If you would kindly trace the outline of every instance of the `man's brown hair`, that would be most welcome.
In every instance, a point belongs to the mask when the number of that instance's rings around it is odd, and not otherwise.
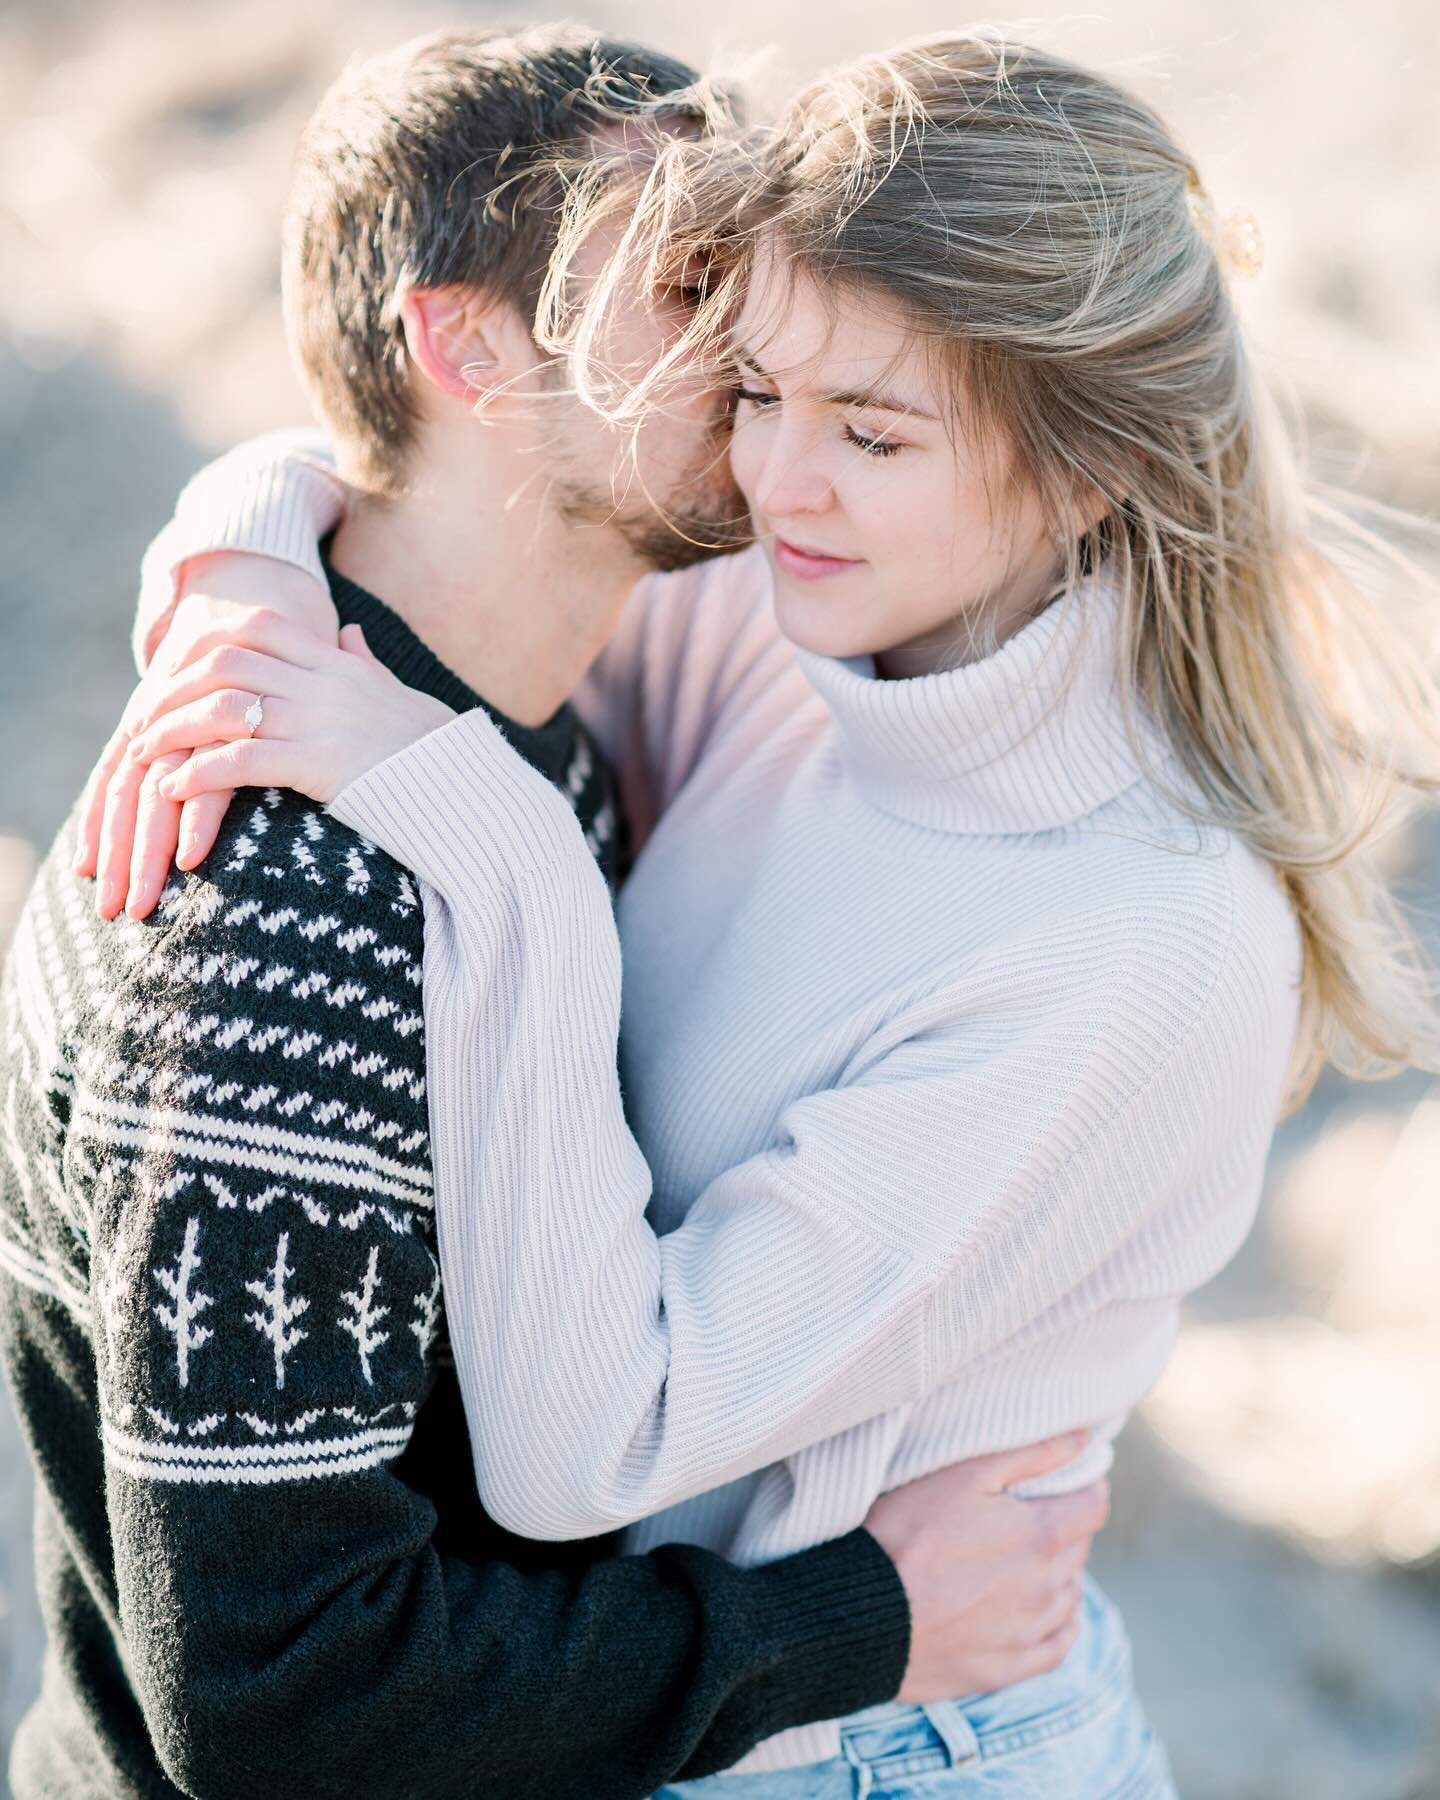
[[[569,24],[515,32],[473,31],[436,34],[351,65],[323,97],[301,140],[284,235],[284,293],[290,343],[325,422],[344,445],[357,477],[380,494],[401,491],[416,429],[399,303],[408,288],[452,285],[487,289],[532,318],[558,227],[557,153],[571,155],[596,128],[638,111],[703,120],[695,71],[662,54]]]

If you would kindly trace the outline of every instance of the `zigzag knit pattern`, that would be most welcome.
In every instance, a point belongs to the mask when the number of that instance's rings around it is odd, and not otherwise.
[[[97,921],[91,884],[70,876],[75,825],[63,830],[25,909],[0,993],[0,1355],[36,1465],[36,1574],[52,1652],[43,1694],[18,1726],[9,1763],[15,1793],[46,1797],[397,1793],[532,1800],[640,1800],[689,1765],[711,1773],[784,1724],[877,1702],[897,1686],[909,1635],[904,1590],[874,1540],[858,1532],[766,1571],[747,1572],[696,1549],[619,1559],[600,1538],[572,1546],[530,1545],[500,1530],[481,1505],[447,1332],[435,1234],[421,985],[425,907],[416,877],[354,830],[293,794],[251,790],[237,797],[220,842],[199,873],[174,877],[150,922]],[[610,772],[565,707],[542,727],[500,726],[569,802],[608,876],[622,855]],[[464,712],[478,701],[375,597],[337,581],[337,601],[394,671]]]
[[[21,922],[3,991],[6,1059],[0,1261],[15,1279],[52,1295],[94,1336],[107,1459],[132,1476],[184,1482],[275,1482],[371,1464],[399,1453],[427,1388],[442,1326],[426,1116],[421,1002],[422,912],[414,881],[397,863],[296,796],[273,791],[241,795],[206,874],[172,881],[152,922],[101,924],[88,891],[53,857]]]

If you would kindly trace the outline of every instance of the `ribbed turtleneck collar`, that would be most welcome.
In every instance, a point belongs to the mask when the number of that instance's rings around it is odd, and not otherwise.
[[[939,674],[900,680],[879,679],[871,657],[836,660],[798,651],[801,668],[832,713],[841,757],[861,793],[886,812],[934,829],[981,834],[1021,834],[1060,827],[1088,815],[1140,779],[1141,770],[1128,741],[1116,679],[1119,608],[1113,588],[1093,581],[1059,598],[990,657]]]

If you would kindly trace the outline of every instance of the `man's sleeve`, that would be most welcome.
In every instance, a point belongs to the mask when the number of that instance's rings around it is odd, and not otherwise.
[[[257,949],[173,922],[109,1012],[116,1036],[87,1061],[72,1115],[71,1154],[94,1165],[91,1283],[117,1588],[132,1674],[159,1757],[176,1784],[193,1795],[504,1795],[506,1800],[639,1800],[670,1779],[720,1770],[773,1730],[890,1698],[901,1680],[909,1630],[903,1587],[880,1548],[863,1532],[767,1569],[745,1573],[695,1549],[603,1560],[583,1570],[521,1570],[437,1551],[435,1506],[405,1479],[408,1450],[430,1390],[444,1325],[424,1130],[423,1047],[375,914],[214,899],[213,920],[258,923]],[[298,989],[324,998],[312,1017],[272,1003]]]

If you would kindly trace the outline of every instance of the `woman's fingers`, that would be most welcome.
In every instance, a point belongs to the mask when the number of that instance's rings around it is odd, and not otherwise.
[[[177,861],[181,870],[191,870],[203,862],[213,848],[233,796],[231,789],[194,797],[182,806]]]
[[[358,624],[350,623],[341,628],[338,641],[341,648],[352,654],[358,655],[372,663],[378,663],[379,660],[369,646],[362,629]]]
[[[101,918],[114,918],[124,905],[128,888],[135,827],[140,791],[146,776],[146,767],[126,752],[112,772],[104,788],[104,802],[96,867],[97,886],[96,909]]]
[[[258,696],[285,696],[297,687],[297,665],[256,651],[223,645],[180,673],[163,678],[154,685],[148,704],[135,712],[130,729],[131,738],[140,738],[175,710],[218,693],[231,691],[247,693],[247,705]]]
[[[164,778],[160,789],[166,798],[183,802],[205,794],[227,793],[240,786],[294,787],[304,793],[303,772],[297,770],[296,746],[292,743],[245,738],[208,750],[196,750],[177,771]]]
[[[146,771],[138,793],[125,910],[135,920],[149,916],[165,887],[178,840],[180,805],[164,798],[158,791],[159,782],[185,761],[183,752],[154,760]]]
[[[290,704],[274,693],[261,695],[252,689],[222,689],[162,713],[150,727],[132,741],[131,756],[145,764],[177,750],[187,751],[204,746],[269,735],[284,735]],[[260,723],[255,723],[254,709],[257,699],[260,703]]]
[[[224,647],[263,653],[302,668],[315,667],[334,647],[334,640],[297,625],[273,608],[245,606],[206,598],[202,607],[188,601],[181,607],[157,654],[165,656],[168,673],[176,674]]]
[[[129,741],[129,722],[123,718],[107,743],[88,780],[82,797],[73,871],[78,876],[86,877],[96,875],[109,785],[126,753]]]

